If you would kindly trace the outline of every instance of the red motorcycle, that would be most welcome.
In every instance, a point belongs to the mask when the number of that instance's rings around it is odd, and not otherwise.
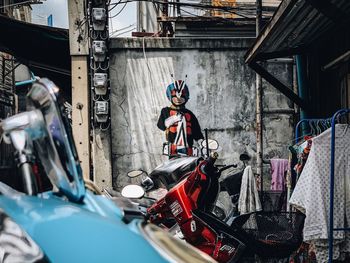
[[[219,219],[212,213],[212,209],[220,189],[219,178],[223,170],[228,168],[217,169],[214,164],[217,158],[217,153],[214,153],[211,157],[199,163],[193,172],[188,173],[184,178],[167,193],[166,196],[155,203],[147,210],[150,221],[156,224],[161,225],[170,218],[174,218],[180,228],[185,240],[189,243],[211,256],[216,260],[220,262],[237,262],[244,257],[251,257],[258,256],[261,258],[284,258],[288,256],[299,247],[302,241],[302,232],[305,216],[299,213],[265,212],[258,212],[242,215],[235,218],[230,226]]]

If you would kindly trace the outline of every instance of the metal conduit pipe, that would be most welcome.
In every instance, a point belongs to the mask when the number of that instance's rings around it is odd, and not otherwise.
[[[299,96],[302,100],[306,101],[308,100],[307,95],[307,88],[306,75],[305,57],[304,57],[300,55],[296,55],[296,60],[297,76],[298,90]],[[306,111],[301,108],[300,109],[300,119],[304,119],[308,117]],[[307,128],[305,124],[302,124],[301,131],[302,129],[301,134],[302,136],[307,133]]]

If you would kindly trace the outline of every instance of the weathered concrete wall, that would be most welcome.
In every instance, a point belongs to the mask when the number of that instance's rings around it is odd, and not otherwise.
[[[190,99],[186,106],[196,114],[203,129],[209,128],[209,137],[218,140],[221,146],[220,161],[224,163],[239,162],[239,154],[245,151],[254,156],[256,150],[255,127],[255,74],[244,62],[244,55],[252,43],[253,39],[156,39],[113,39],[111,45],[110,69],[112,93],[111,100],[113,169],[114,187],[118,188],[128,182],[126,175],[128,170],[141,168],[149,172],[167,158],[161,155],[162,144],[165,140],[163,132],[157,129],[156,124],[161,108],[170,104],[165,95],[165,88],[171,81],[171,73],[175,74],[177,79],[181,79],[188,75],[187,83],[190,90]],[[292,138],[292,131],[290,119],[287,115],[276,118],[268,116],[265,120],[265,145],[267,157],[286,157],[287,153],[285,143]],[[289,108],[288,100],[273,88],[266,88],[266,106],[274,109]],[[291,79],[288,66],[276,64],[274,68],[284,80],[290,83]]]

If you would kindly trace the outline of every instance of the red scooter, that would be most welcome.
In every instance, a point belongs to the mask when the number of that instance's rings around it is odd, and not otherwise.
[[[156,224],[161,225],[170,218],[174,218],[179,226],[186,241],[211,256],[216,260],[220,262],[237,262],[244,257],[251,257],[256,255],[262,258],[284,258],[288,256],[299,247],[302,241],[302,234],[303,224],[305,216],[303,214],[295,213],[258,212],[242,215],[235,218],[230,226],[218,219],[211,211],[220,189],[219,182],[219,178],[224,168],[220,170],[214,164],[218,156],[215,152],[211,157],[199,163],[195,170],[189,173],[162,198],[151,206],[147,210],[150,221]]]

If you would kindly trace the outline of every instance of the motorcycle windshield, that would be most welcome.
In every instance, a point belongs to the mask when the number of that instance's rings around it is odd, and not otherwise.
[[[197,161],[200,158],[196,157],[192,157],[188,156],[189,157],[184,157],[174,158],[167,161],[158,166],[153,170],[155,171],[173,171]]]
[[[85,192],[85,188],[81,169],[70,127],[67,117],[63,113],[63,106],[59,104],[58,89],[56,85],[47,79],[42,79],[34,84],[28,94],[27,101],[27,109],[39,109],[42,113],[45,121],[46,129],[46,135],[34,141],[35,149],[47,175],[54,186],[71,201],[80,201],[84,198]]]

